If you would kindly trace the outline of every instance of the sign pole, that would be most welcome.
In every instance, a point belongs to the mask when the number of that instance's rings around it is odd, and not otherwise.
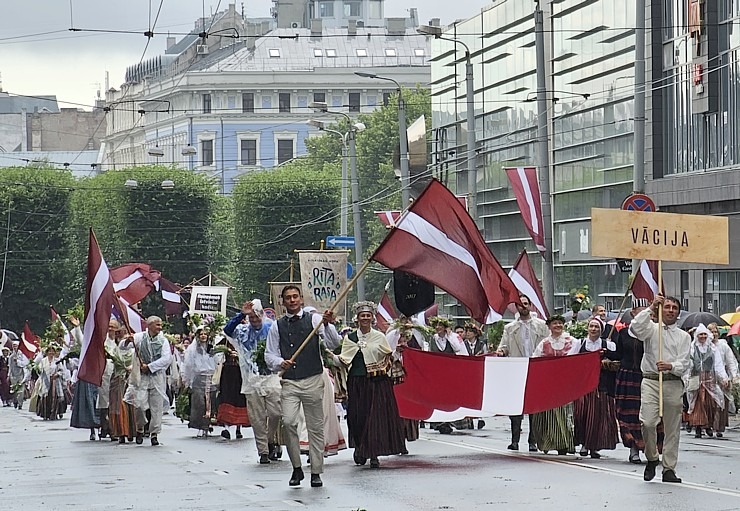
[[[662,362],[663,356],[663,308],[661,303],[658,309],[658,336],[659,350],[658,357]],[[658,370],[659,386],[659,417],[662,418],[663,416],[663,372]],[[658,267],[657,274],[658,290],[659,294],[663,295],[662,280],[662,260],[657,260]]]

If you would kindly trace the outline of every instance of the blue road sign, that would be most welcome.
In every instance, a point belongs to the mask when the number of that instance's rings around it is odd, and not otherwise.
[[[343,248],[353,248],[355,245],[355,238],[347,236],[327,236],[326,240],[326,244],[328,247]]]
[[[353,266],[350,262],[347,262],[347,278],[351,278],[353,274],[354,271]]]

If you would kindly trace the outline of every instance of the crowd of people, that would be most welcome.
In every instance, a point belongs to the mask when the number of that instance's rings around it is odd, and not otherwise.
[[[418,439],[421,422],[401,418],[393,394],[393,385],[404,380],[403,353],[407,347],[462,356],[559,357],[599,351],[602,365],[597,388],[571,404],[529,415],[528,451],[601,458],[601,451],[615,449],[619,441],[630,450],[628,462],[642,464],[641,451],[646,458],[644,480],[653,480],[657,466],[662,463],[664,482],[682,482],[676,473],[681,426],[698,436],[723,436],[734,404],[730,387],[739,380],[737,358],[715,324],[697,326],[691,335],[675,326],[681,307],[675,298],[633,299],[630,323],[621,323],[617,329],[606,324],[604,307],[594,307],[583,339],[569,334],[564,316],[555,315],[543,320],[531,311],[529,297],[520,294],[515,319],[505,326],[501,340],[491,351],[480,327],[472,323],[454,327],[447,318],[437,317],[428,320],[434,332],[403,317],[384,332],[375,329],[376,304],[362,301],[353,306],[354,328],[336,329],[334,313],[305,307],[300,288],[288,284],[281,292],[285,315],[274,321],[266,317],[260,300],[251,300],[217,332],[199,324],[189,335],[166,337],[159,316],[148,317],[146,331],[131,335],[113,318],[105,341],[106,363],[100,387],[78,378],[78,361],[67,345],[51,343],[31,361],[19,349],[18,341],[3,348],[0,360],[0,397],[5,405],[21,409],[27,396],[30,400],[29,409],[45,420],[60,420],[71,406],[70,426],[90,431],[90,440],[109,438],[112,442],[160,445],[162,416],[173,407],[178,417],[204,439],[220,425],[223,438],[231,439],[230,427],[235,427],[235,438],[243,438],[241,427],[252,427],[258,463],[266,465],[281,458],[284,445],[292,468],[289,486],[299,486],[305,477],[301,455],[307,455],[311,487],[321,487],[324,458],[350,446],[355,464],[380,469],[380,457],[407,454],[406,443]],[[473,428],[473,418],[461,417],[455,422],[428,424],[443,435],[457,428]],[[524,416],[510,416],[511,434],[510,450],[518,451]],[[79,321],[72,319],[71,339],[81,343]],[[347,441],[339,424],[343,415],[347,421]],[[659,308],[664,326],[660,334],[656,320]],[[486,423],[478,416],[478,429]]]

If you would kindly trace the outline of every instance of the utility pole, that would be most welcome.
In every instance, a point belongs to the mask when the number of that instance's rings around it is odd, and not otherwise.
[[[400,154],[401,190],[402,199],[401,210],[403,210],[409,206],[410,202],[410,177],[407,132],[405,106],[400,85],[398,87],[398,113],[399,135]]]
[[[538,0],[534,11],[535,20],[536,48],[537,88],[537,111],[538,115],[537,130],[537,150],[542,214],[543,218],[544,238],[545,249],[542,276],[542,289],[546,307],[549,311],[554,311],[554,289],[553,236],[552,211],[551,206],[548,131],[547,84],[544,30],[544,15]]]
[[[361,220],[359,202],[359,188],[356,153],[355,131],[351,126],[348,133],[349,137],[350,167],[351,180],[353,224],[355,243],[355,260],[356,268],[361,268],[363,263],[364,255],[362,239]],[[359,275],[356,284],[356,288],[359,301],[365,301],[365,288],[364,275]]]
[[[469,212],[477,227],[478,222],[477,199],[477,167],[476,162],[477,158],[476,151],[475,112],[473,66],[469,49],[466,45],[466,94],[467,116],[467,180],[469,208]]]
[[[634,107],[635,111],[634,132],[634,163],[633,192],[638,193],[643,193],[645,189],[645,118],[646,114],[645,107],[646,84],[645,77],[645,51],[646,37],[645,30],[646,26],[645,15],[646,5],[644,0],[636,0],[635,51]]]
[[[340,236],[347,236],[348,208],[348,174],[347,163],[348,157],[347,144],[344,135],[340,134],[342,137],[342,167],[341,180],[342,178],[341,189],[340,216]]]

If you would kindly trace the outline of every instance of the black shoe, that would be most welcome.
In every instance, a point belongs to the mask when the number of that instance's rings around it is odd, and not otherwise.
[[[594,451],[591,451],[590,457],[593,459],[600,459],[601,457],[601,456],[598,452]]]
[[[225,439],[230,440],[231,438],[230,432],[226,429],[225,429],[221,431],[220,435]]]
[[[137,445],[142,445],[143,443],[143,434],[141,433],[137,433],[136,436],[135,441]]]
[[[633,464],[642,464],[642,460],[640,458],[639,453],[635,453],[637,454],[631,454],[629,457],[629,462]]]
[[[270,460],[274,461],[278,461],[280,458],[282,454],[282,449],[280,445],[276,444],[268,444],[269,452],[268,456]]]
[[[538,449],[537,448],[536,444],[529,444],[529,452],[537,452]]]
[[[477,424],[477,428],[478,430],[482,429],[486,425],[485,421],[481,420],[478,420]]]
[[[558,455],[566,455],[567,453],[567,449],[558,449],[557,451]]]
[[[94,432],[90,434],[89,440],[91,441],[95,441],[96,440],[96,436]]]
[[[518,443],[514,442],[513,442],[507,446],[507,449],[511,450],[518,451],[519,449]]]
[[[723,438],[723,433],[721,432],[717,432],[716,435],[717,438]]]
[[[304,474],[301,468],[294,468],[293,471],[291,478],[289,481],[289,486],[296,486],[300,485],[300,483],[304,478]]]
[[[580,456],[584,457],[588,456],[589,452],[587,449],[581,449],[579,453],[580,455]]]
[[[322,487],[323,483],[321,479],[319,474],[311,474],[311,479],[310,483],[311,487]]]
[[[359,455],[356,452],[353,454],[353,458],[355,463],[360,466],[365,465],[366,461],[367,463],[367,458],[365,458]]]
[[[644,472],[644,481],[649,481],[653,480],[655,476],[656,468],[661,462],[658,460],[652,461],[648,460]]]
[[[673,483],[682,483],[682,479],[676,476],[675,472],[670,469],[666,469],[668,470],[663,471],[662,477],[662,481],[664,482]]]
[[[270,460],[267,454],[260,454],[259,463],[260,464],[270,464]]]
[[[151,435],[150,439],[151,445],[152,446],[159,446],[160,444],[158,440],[157,435]]]
[[[713,437],[713,430],[710,428],[706,428],[706,430],[705,430],[708,437]]]
[[[242,439],[243,437],[243,433],[242,435],[241,431],[237,431],[235,435],[236,440],[237,439]]]
[[[439,433],[442,434],[450,434],[454,431],[453,430],[452,426],[446,423],[442,424],[436,428]]]
[[[380,464],[378,459],[376,458],[372,458],[370,461],[370,468],[374,469],[378,469],[380,468]]]
[[[118,443],[121,444],[125,444],[126,442],[126,437],[124,436],[120,436],[118,439]]]

